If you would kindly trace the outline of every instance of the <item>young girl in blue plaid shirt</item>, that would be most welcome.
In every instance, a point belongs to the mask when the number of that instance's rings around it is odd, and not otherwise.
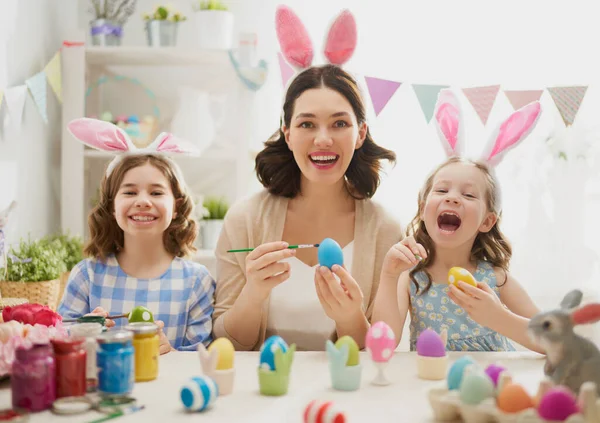
[[[75,137],[91,147],[120,153],[109,165],[101,184],[100,200],[89,216],[90,239],[84,251],[90,258],[83,260],[72,269],[58,312],[65,318],[76,318],[87,314],[114,315],[127,313],[137,306],[144,306],[151,310],[160,329],[160,354],[174,350],[195,350],[200,342],[207,346],[211,342],[213,299],[215,282],[205,267],[182,257],[194,251],[193,243],[197,232],[196,224],[190,216],[194,206],[188,194],[179,167],[165,153],[187,153],[193,151],[192,147],[168,134],[161,134],[154,143],[142,150],[137,150],[124,131],[110,123],[89,119],[77,119],[69,124],[69,129]],[[123,320],[108,321],[106,326],[123,325]]]

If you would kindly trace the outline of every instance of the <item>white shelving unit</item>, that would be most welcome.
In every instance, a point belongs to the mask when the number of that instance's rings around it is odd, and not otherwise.
[[[164,69],[168,67],[202,70],[219,77],[202,79],[196,82],[194,88],[211,92],[222,90],[233,91],[236,99],[234,110],[227,110],[228,120],[235,123],[235,127],[228,127],[230,142],[219,145],[209,146],[199,158],[185,157],[177,160],[185,161],[196,160],[199,165],[194,168],[202,168],[202,164],[230,166],[232,171],[227,174],[234,186],[233,201],[246,194],[252,163],[249,147],[254,97],[254,93],[246,88],[237,78],[229,59],[227,51],[209,50],[186,50],[174,48],[128,47],[101,47],[77,46],[62,49],[62,82],[63,92],[61,173],[61,228],[75,235],[86,236],[87,217],[91,195],[90,186],[98,186],[100,179],[90,180],[90,164],[94,161],[108,161],[113,155],[89,149],[73,138],[66,129],[68,123],[73,119],[86,116],[86,90],[88,85],[99,77],[111,73],[111,68],[144,69]],[[200,250],[195,258],[199,261],[214,259],[212,251]],[[164,81],[176,88],[178,81]],[[208,182],[211,175],[206,175]]]

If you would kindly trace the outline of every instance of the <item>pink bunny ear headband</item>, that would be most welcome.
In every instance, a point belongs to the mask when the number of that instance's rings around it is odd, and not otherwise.
[[[313,63],[314,53],[313,45],[306,29],[300,19],[288,6],[279,5],[276,12],[276,31],[282,53],[287,62],[296,70],[297,74],[310,67]],[[357,29],[354,17],[350,11],[344,9],[333,22],[328,31],[324,45],[324,55],[329,64],[340,66],[347,62],[354,52],[357,42]],[[294,77],[292,77],[287,81],[288,87]]]
[[[534,101],[514,112],[499,125],[491,135],[478,161],[487,165],[493,177],[497,179],[493,170],[504,157],[506,153],[526,138],[535,127],[541,114],[541,105],[538,101]],[[440,90],[434,112],[434,120],[436,128],[446,154],[449,158],[455,156],[461,157],[463,153],[464,141],[464,125],[459,101],[453,91],[449,89]],[[498,199],[500,204],[500,187],[496,179]]]
[[[127,155],[161,155],[168,159],[167,155],[199,155],[199,150],[192,144],[176,137],[169,133],[162,133],[148,146],[144,148],[137,148],[124,130],[109,122],[88,118],[79,118],[70,122],[67,127],[70,133],[78,140],[88,146],[98,150],[111,152],[116,155],[107,167],[105,175],[109,176],[121,159]],[[183,183],[182,173],[177,163],[170,161],[178,179]]]

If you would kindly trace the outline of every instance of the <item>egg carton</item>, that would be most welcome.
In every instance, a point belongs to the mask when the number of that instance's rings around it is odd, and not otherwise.
[[[541,418],[535,408],[529,408],[517,413],[506,413],[498,408],[494,397],[487,398],[477,405],[466,404],[461,401],[459,390],[449,390],[445,388],[430,389],[428,396],[429,402],[434,414],[434,419],[439,422],[462,421],[466,423],[555,423],[557,420],[548,420]],[[596,385],[592,382],[587,382],[581,387],[578,399],[580,413],[572,414],[563,423],[600,423],[600,401],[597,394]],[[541,398],[553,385],[551,381],[546,379],[540,383],[536,398]],[[510,381],[510,376],[503,371],[499,386]]]

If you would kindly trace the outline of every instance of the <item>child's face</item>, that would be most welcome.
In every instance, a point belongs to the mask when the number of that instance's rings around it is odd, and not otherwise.
[[[175,200],[168,180],[160,170],[148,163],[147,163],[141,166],[131,169],[124,175],[122,183],[118,190],[114,203],[115,210],[114,215],[119,226],[124,232],[126,236],[161,236],[171,223],[172,219],[176,217],[175,208]]]
[[[479,232],[488,232],[493,226],[497,219],[494,213],[487,210],[487,195],[485,174],[473,164],[467,163],[451,163],[438,171],[433,180],[432,188],[427,197],[421,218],[424,222],[428,233],[436,245],[444,247],[455,247],[474,240]]]
[[[351,105],[345,97],[336,91],[328,88],[319,88],[304,91],[295,102],[294,109],[289,128],[284,128],[286,141],[304,177],[312,182],[327,184],[334,184],[343,178],[353,156],[355,149],[360,148],[366,135],[367,127],[365,123],[359,126],[355,114]]]

